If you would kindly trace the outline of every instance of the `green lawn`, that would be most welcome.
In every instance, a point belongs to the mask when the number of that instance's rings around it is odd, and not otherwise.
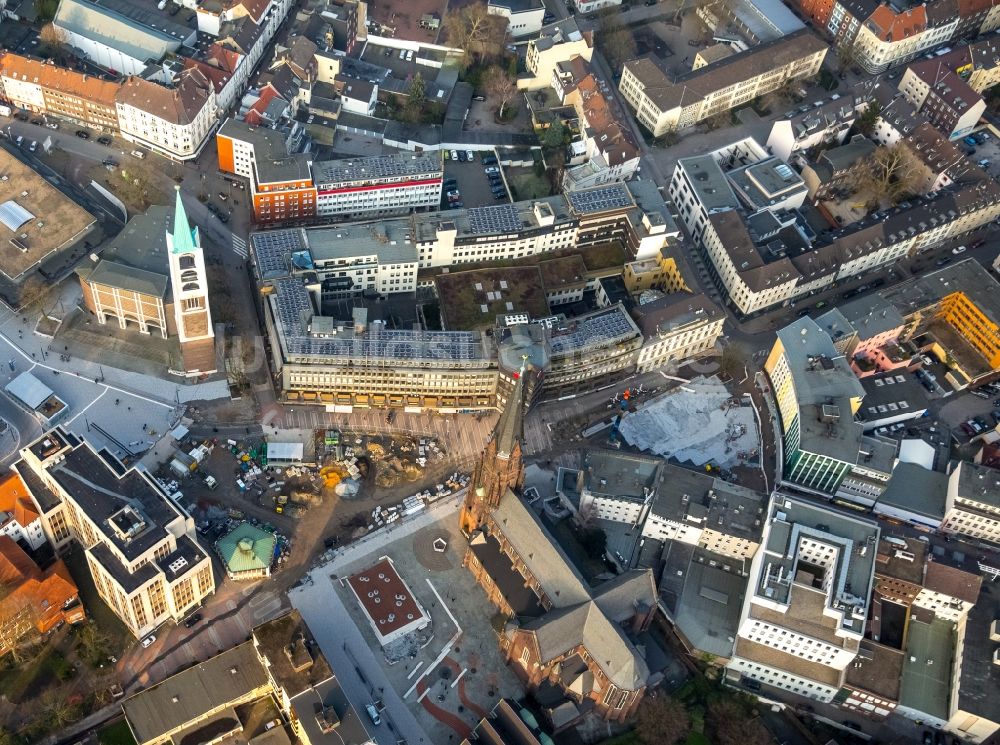
[[[136,742],[126,721],[122,719],[99,730],[97,734],[100,745],[136,745]]]
[[[78,589],[87,614],[111,640],[109,654],[120,656],[121,652],[134,641],[131,633],[99,596],[87,565],[85,552],[76,548],[72,553],[63,558]]]
[[[516,201],[552,196],[551,183],[545,174],[537,176],[532,168],[509,168],[504,172],[514,193],[511,197]]]

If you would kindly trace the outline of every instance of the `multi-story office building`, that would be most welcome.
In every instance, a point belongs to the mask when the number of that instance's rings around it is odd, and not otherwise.
[[[619,89],[627,103],[632,107],[639,122],[655,136],[687,127],[745,104],[757,97],[775,90],[791,80],[810,78],[818,73],[827,51],[827,45],[808,29],[801,29],[790,34],[754,47],[742,53],[672,78],[656,58],[650,55],[625,63]]]
[[[974,259],[966,260],[890,287],[882,293],[884,300],[894,306],[907,324],[901,338],[905,340],[925,336],[938,342],[951,353],[952,361],[949,377],[958,388],[981,379],[1000,368],[1000,283]]]
[[[121,87],[119,83],[7,52],[0,56],[0,97],[14,106],[29,111],[42,114],[51,114],[78,124],[104,131],[118,131],[116,98]]]
[[[57,427],[23,448],[14,467],[26,485],[40,513],[47,538],[58,552],[75,540],[86,553],[87,564],[100,596],[135,637],[142,637],[168,621],[178,622],[216,589],[209,555],[198,543],[193,519],[171,500],[145,471],[124,466],[107,450],[97,451],[89,442]]]
[[[633,315],[645,339],[638,353],[636,364],[637,372],[642,373],[658,369],[670,364],[680,364],[714,349],[717,341],[721,335],[726,316],[722,309],[703,294],[690,294],[683,292],[674,292],[647,303],[642,303],[633,310]]]
[[[957,462],[949,475],[944,519],[939,530],[951,533],[1000,544],[1000,471],[986,466],[965,462]]]
[[[879,529],[877,523],[777,493],[767,512],[761,545],[750,563],[750,584],[743,606],[733,655],[726,667],[730,680],[752,681],[823,702],[831,702],[843,687],[848,669],[856,657],[864,635],[873,584]]]
[[[440,205],[443,170],[441,155],[437,152],[424,154],[400,153],[383,156],[314,162],[308,153],[289,154],[289,147],[299,134],[295,125],[285,132],[263,127],[255,127],[231,118],[222,125],[217,135],[219,166],[221,171],[249,178],[255,222],[276,223],[312,217],[349,218],[406,213],[411,210],[436,208]]]
[[[316,190],[316,214],[321,217],[335,217],[349,218],[363,215],[396,214],[410,210],[436,208],[440,206],[443,175],[442,157],[439,151],[425,154],[400,153],[385,156],[318,162],[313,164],[312,175]]]
[[[363,309],[356,309],[354,324],[342,324],[315,311],[313,301],[319,287],[307,288],[302,277],[284,277],[270,283],[263,311],[271,346],[273,369],[286,398],[327,405],[348,412],[353,406],[401,407],[411,410],[435,409],[451,411],[492,408],[496,406],[497,368],[490,338],[483,333],[387,329],[382,322],[369,323]]]
[[[836,350],[830,336],[808,315],[781,329],[764,366],[777,404],[783,443],[783,465],[779,470],[782,482],[814,493],[871,506],[885,489],[892,471],[895,449],[895,442],[865,435],[863,425],[853,419],[862,404],[864,390],[844,356]]]

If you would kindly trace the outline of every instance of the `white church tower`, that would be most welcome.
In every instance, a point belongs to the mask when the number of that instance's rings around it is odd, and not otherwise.
[[[209,305],[207,277],[203,253],[200,243],[198,229],[190,226],[181,197],[180,186],[177,186],[175,209],[172,231],[168,231],[166,235],[174,318],[182,352],[185,375],[192,376],[214,373],[217,369],[213,329]]]

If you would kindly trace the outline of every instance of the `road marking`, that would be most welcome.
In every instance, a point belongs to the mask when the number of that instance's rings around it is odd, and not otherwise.
[[[108,392],[109,387],[105,387],[104,391],[90,402],[87,406],[66,422],[67,425],[71,424],[78,418],[82,415]]]
[[[244,259],[248,258],[247,241],[233,233],[232,236],[232,250],[239,256]]]

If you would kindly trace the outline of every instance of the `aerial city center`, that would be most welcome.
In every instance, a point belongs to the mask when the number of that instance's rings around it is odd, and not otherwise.
[[[0,0],[0,745],[1000,745],[1000,479],[1000,0]]]

